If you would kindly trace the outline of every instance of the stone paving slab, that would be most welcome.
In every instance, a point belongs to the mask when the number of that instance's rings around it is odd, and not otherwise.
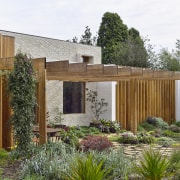
[[[162,155],[166,156],[170,156],[172,154],[173,148],[169,147],[163,147],[159,145],[151,145],[143,144],[137,145],[125,144],[121,144],[117,142],[113,142],[113,143],[115,149],[122,148],[124,152],[124,154],[125,154],[130,157],[135,158],[139,158],[137,157],[141,156],[142,152],[145,148],[149,148],[152,147],[152,149],[159,150],[162,154]]]

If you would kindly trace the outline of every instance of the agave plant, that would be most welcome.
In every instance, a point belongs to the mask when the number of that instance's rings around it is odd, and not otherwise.
[[[161,151],[156,150],[156,151],[151,148],[147,149],[146,149],[143,151],[141,159],[136,163],[134,164],[133,169],[134,167],[134,172],[142,178],[144,179],[151,180],[160,180],[164,177],[166,177],[169,175],[166,171],[170,163],[170,161],[159,152]]]

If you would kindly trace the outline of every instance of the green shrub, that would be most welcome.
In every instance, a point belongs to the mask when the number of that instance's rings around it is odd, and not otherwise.
[[[155,129],[156,127],[152,124],[149,123],[145,121],[140,125],[147,131],[151,131]]]
[[[113,146],[111,142],[109,141],[107,137],[101,136],[88,136],[86,137],[82,140],[80,141],[79,145],[79,149],[86,152],[86,151],[93,150],[102,151],[107,150],[107,149],[112,147]]]
[[[84,134],[85,137],[87,135],[100,134],[100,130],[99,129],[95,127],[82,126],[77,128],[76,127],[76,132],[74,133],[78,132],[77,133],[78,136],[79,131],[83,134]],[[79,137],[82,138],[84,137]]]
[[[162,136],[163,135],[167,137],[173,137],[174,135],[174,133],[169,129],[165,130],[162,132]]]
[[[168,123],[164,121],[161,117],[153,117],[149,116],[151,117],[147,117],[145,121],[142,125],[144,128],[145,129],[149,131],[149,130],[153,130],[155,128],[166,129],[170,128],[169,127]]]
[[[162,130],[160,129],[155,129],[152,131],[148,131],[149,134],[155,137],[161,137],[162,135]]]
[[[66,144],[62,143],[52,143],[52,142],[44,145],[40,147],[38,147],[39,151],[34,154],[31,159],[28,159],[23,163],[21,172],[20,173],[20,179],[24,179],[30,177],[37,177],[37,179],[48,180],[60,180],[66,171],[68,171],[69,163],[73,161],[73,160],[79,153],[72,147]]]
[[[63,131],[61,134],[61,140],[65,143],[75,147],[77,147],[79,142],[78,137],[75,132],[71,129],[67,130],[69,131]]]
[[[4,164],[9,158],[8,152],[6,150],[2,149],[0,151],[0,164]]]
[[[131,168],[132,162],[130,158],[126,156],[121,148],[114,150],[113,148],[112,150],[107,152],[108,151],[97,152],[99,151],[90,151],[90,152],[93,156],[94,160],[98,162],[104,161],[104,166],[102,166],[106,169],[112,169],[110,176],[110,177],[114,177],[112,179],[116,180],[121,179],[127,179],[128,176],[131,172]]]
[[[131,172],[131,163],[132,165],[130,158],[129,158],[124,154],[122,149],[117,149],[119,150],[114,151],[116,150],[110,152],[109,154],[105,154],[106,158],[105,163],[104,161],[104,166],[108,168],[112,168],[112,175],[114,178],[115,179],[127,179],[128,176]]]
[[[136,135],[135,135],[131,132],[125,132],[120,135],[122,135],[120,139],[120,143],[127,144],[138,144],[138,139]]]
[[[169,127],[168,123],[164,121],[161,117],[148,117],[146,120],[147,123],[153,125],[155,127],[162,129],[168,129]]]
[[[111,120],[109,120],[101,119],[102,128],[101,126],[102,132],[106,131],[105,132],[107,133],[112,132],[110,133],[115,133],[120,131],[120,125],[118,123]]]
[[[176,126],[180,127],[180,121],[176,121],[175,124]]]
[[[168,129],[169,127],[168,123],[163,120],[162,118],[158,117],[155,118],[156,123],[155,126],[161,129]]]
[[[64,177],[65,180],[102,180],[109,179],[108,177],[109,173],[110,175],[111,169],[108,169],[104,168],[104,160],[100,161],[101,162],[96,162],[93,157],[92,154],[89,154],[87,157],[83,158],[81,156],[76,158],[70,165],[69,173],[67,173]]]
[[[179,127],[176,125],[172,124],[169,128],[169,130],[171,130],[173,132],[180,133],[180,127]]]
[[[155,142],[155,138],[151,135],[150,134],[141,132],[142,133],[138,133],[137,136],[138,142],[141,143],[150,144]]]
[[[120,142],[120,136],[118,135],[114,135],[116,136],[112,136],[108,137],[109,141],[116,142]]]
[[[161,138],[157,138],[156,144],[157,142],[158,144],[163,146],[164,147],[168,147],[175,143],[175,142],[172,138],[168,137],[159,137]]]
[[[138,175],[142,178],[144,179],[155,180],[159,180],[163,178],[163,177],[167,177],[168,175],[166,172],[167,168],[168,168],[170,163],[168,159],[167,158],[162,156],[160,152],[161,151],[154,150],[150,148],[144,150],[142,156],[139,161],[134,164],[133,168],[133,172]]]
[[[170,172],[173,176],[175,180],[179,180],[180,178],[180,152],[179,150],[175,150],[175,152],[174,150],[170,158],[170,164],[168,168],[168,172]]]
[[[144,132],[145,130],[145,128],[141,125],[143,124],[138,124],[137,131],[140,132]]]
[[[156,126],[156,121],[155,117],[150,116],[146,118],[146,122],[149,124],[153,124],[151,125]]]

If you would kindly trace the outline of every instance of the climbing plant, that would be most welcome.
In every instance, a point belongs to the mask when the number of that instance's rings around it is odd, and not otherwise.
[[[14,67],[14,68],[12,72],[10,72],[8,82],[8,87],[10,95],[10,105],[12,109],[12,115],[10,121],[10,122],[13,128],[14,134],[14,140],[17,144],[17,149],[16,149],[20,154],[21,156],[25,156],[29,147],[30,147],[31,139],[32,128],[33,122],[35,118],[34,108],[36,104],[36,98],[35,94],[36,90],[36,82],[35,71],[34,71],[31,58],[27,56],[27,55],[20,52],[15,56]]]

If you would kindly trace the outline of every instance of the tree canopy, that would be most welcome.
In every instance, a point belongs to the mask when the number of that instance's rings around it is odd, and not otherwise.
[[[149,66],[148,62],[147,53],[145,48],[144,43],[140,35],[139,31],[134,28],[128,29],[127,25],[123,24],[123,22],[120,17],[117,13],[114,13],[106,12],[102,18],[102,21],[99,29],[97,43],[98,46],[101,46],[102,50],[102,60],[103,64],[107,64],[111,63],[119,65],[134,66],[143,67],[147,67]]]
[[[90,45],[96,45],[96,36],[93,36],[91,32],[91,30],[89,26],[86,26],[85,29],[83,36],[82,34],[80,39],[78,42],[78,38],[75,36],[72,40],[72,42],[77,43],[85,44]]]
[[[180,40],[177,40],[176,45],[176,49],[171,52],[164,48],[161,49],[160,53],[156,53],[153,46],[149,43],[149,39],[142,38],[138,30],[134,28],[128,29],[127,25],[123,23],[122,19],[120,17],[117,13],[105,12],[102,18],[102,21],[99,28],[97,36],[92,36],[92,34],[89,27],[86,25],[84,33],[81,37],[79,42],[77,36],[72,39],[73,42],[91,45],[99,45],[102,49],[102,64],[113,64],[127,66],[140,67],[156,69],[160,69],[176,71],[180,71]]]

